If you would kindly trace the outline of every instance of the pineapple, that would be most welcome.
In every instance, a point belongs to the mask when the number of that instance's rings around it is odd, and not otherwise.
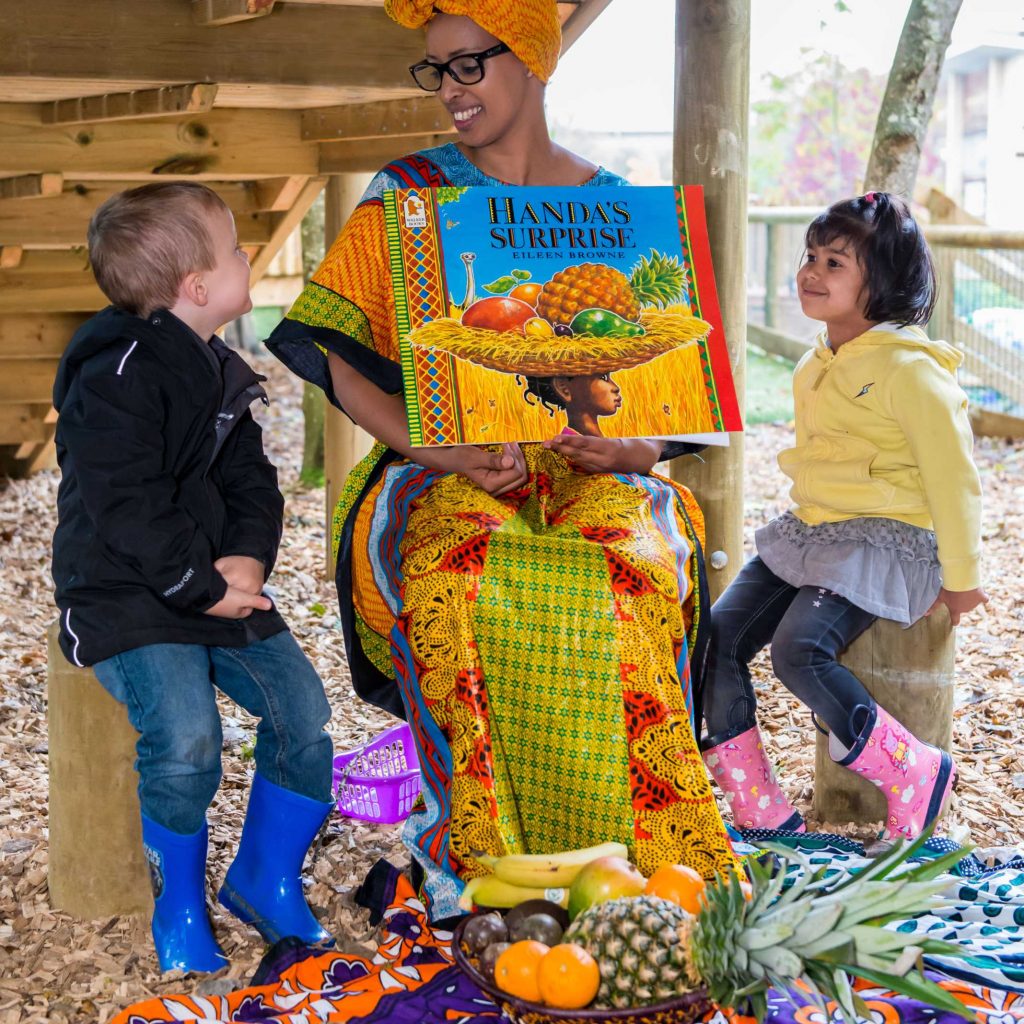
[[[664,307],[680,300],[684,294],[686,274],[677,257],[668,257],[652,249],[649,257],[641,257],[628,278],[620,271],[605,264],[587,263],[566,267],[545,284],[536,301],[537,314],[554,325],[569,325],[577,313],[585,309],[596,308],[605,309],[635,323],[643,306]]]
[[[655,897],[645,896],[619,899],[591,907],[573,922],[563,940],[582,944],[598,962],[602,979],[596,1005],[633,1006],[678,995],[704,984],[714,1002],[765,1020],[768,988],[788,992],[799,979],[822,1010],[828,998],[837,1002],[847,1021],[871,1015],[850,986],[849,975],[858,976],[971,1020],[973,1016],[962,1004],[919,972],[921,954],[958,955],[956,945],[915,935],[911,946],[907,934],[886,930],[880,925],[925,911],[944,884],[935,878],[964,855],[962,850],[917,864],[892,877],[892,872],[921,848],[927,833],[908,846],[901,843],[858,873],[826,881],[824,868],[813,871],[805,857],[783,847],[769,847],[781,860],[797,862],[803,868],[786,891],[787,872],[757,861],[751,862],[752,896],[748,902],[735,875],[707,888],[707,906],[695,917]]]
[[[549,321],[553,326],[570,324],[576,314],[585,309],[599,308],[608,310],[627,320],[635,322],[639,315],[640,307],[631,287],[629,279],[620,271],[604,264],[584,263],[564,268],[544,285],[537,298],[536,307],[538,315]]]

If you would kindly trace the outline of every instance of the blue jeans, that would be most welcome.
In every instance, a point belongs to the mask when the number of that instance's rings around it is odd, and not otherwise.
[[[711,609],[711,638],[703,703],[709,739],[734,735],[755,724],[756,701],[748,664],[761,649],[771,642],[773,670],[781,682],[819,717],[844,745],[851,746],[856,738],[856,723],[850,720],[858,705],[872,706],[872,699],[860,681],[836,660],[841,652],[875,620],[874,616],[827,589],[807,586],[796,588],[773,574],[757,555],[746,564]]]
[[[141,811],[148,818],[174,832],[190,835],[199,829],[220,782],[222,734],[215,694],[216,687],[259,720],[255,750],[256,768],[269,782],[324,803],[332,798],[332,742],[324,729],[331,712],[320,678],[288,630],[242,647],[211,647],[187,644],[153,644],[123,652],[93,666],[96,676],[112,696],[126,706],[131,723],[140,734],[136,747]]]

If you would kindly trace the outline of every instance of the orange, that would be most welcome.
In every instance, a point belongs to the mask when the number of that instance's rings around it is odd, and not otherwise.
[[[508,994],[532,1002],[540,1002],[541,998],[538,981],[538,971],[541,960],[549,951],[549,946],[534,940],[522,940],[514,943],[499,956],[495,964],[494,975],[496,986]]]
[[[645,894],[662,898],[677,904],[689,913],[694,915],[698,914],[705,904],[704,899],[706,883],[702,875],[691,867],[675,864],[666,864],[659,867],[649,879],[645,888]]]
[[[539,294],[542,289],[542,285],[535,283],[525,283],[517,286],[510,291],[509,297],[523,301],[532,306],[536,306],[536,301]]]
[[[540,995],[546,1005],[557,1008],[574,1009],[587,1006],[596,996],[601,980],[597,962],[584,948],[573,943],[555,945],[540,961],[538,976]]]
[[[739,885],[744,897],[747,902],[751,901],[753,897],[753,887],[748,881],[740,881]]]

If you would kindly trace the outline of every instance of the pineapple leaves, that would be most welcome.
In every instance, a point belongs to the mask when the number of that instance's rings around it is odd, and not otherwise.
[[[886,987],[932,1007],[956,1014],[968,1020],[975,1020],[975,1014],[948,992],[935,983],[919,974],[911,973],[901,977],[859,966],[842,965],[842,970],[855,975],[873,984]]]

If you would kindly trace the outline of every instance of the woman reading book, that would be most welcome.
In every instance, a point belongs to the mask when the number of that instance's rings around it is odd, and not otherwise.
[[[703,517],[687,490],[650,473],[655,463],[682,450],[655,440],[560,434],[541,444],[413,448],[407,426],[381,194],[389,189],[417,186],[594,186],[626,182],[550,141],[543,110],[544,89],[561,49],[556,0],[386,0],[387,14],[409,29],[425,26],[425,58],[410,69],[419,87],[435,93],[452,118],[459,141],[413,154],[386,166],[376,177],[312,280],[267,344],[294,372],[315,383],[379,444],[349,477],[335,516],[339,597],[354,688],[362,698],[409,720],[423,773],[424,804],[411,815],[402,834],[422,875],[421,892],[434,921],[454,916],[464,880],[483,872],[472,853],[550,852],[621,840],[647,875],[666,861],[688,863],[708,876],[735,863],[693,736],[695,704],[690,678],[699,678],[707,608],[700,551]]]

